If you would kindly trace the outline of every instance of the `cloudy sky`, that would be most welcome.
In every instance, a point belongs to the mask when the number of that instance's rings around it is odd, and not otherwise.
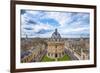
[[[58,11],[60,12],[50,11],[43,11],[27,10],[21,10],[21,37],[25,37],[27,35],[29,37],[40,37],[44,38],[47,37],[51,37],[52,34],[57,27],[58,31],[61,35],[61,37],[71,37],[69,38],[77,37],[75,38],[80,37],[89,37],[90,33],[89,31],[90,29],[90,15],[89,13],[81,12],[82,13],[78,12],[64,12]]]

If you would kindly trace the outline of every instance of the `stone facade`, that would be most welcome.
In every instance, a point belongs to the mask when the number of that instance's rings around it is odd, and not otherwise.
[[[89,55],[89,40],[87,39],[81,38],[77,40],[67,40],[65,43],[65,48],[68,50],[75,56],[80,60],[88,60],[90,58]]]

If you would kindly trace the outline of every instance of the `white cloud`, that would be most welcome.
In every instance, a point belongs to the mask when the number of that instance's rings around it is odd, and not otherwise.
[[[21,16],[21,20],[22,24],[21,28],[22,30],[22,34],[26,33],[29,34],[34,34],[32,33],[37,32],[42,29],[48,30],[51,29],[49,30],[54,30],[55,28],[54,26],[47,22],[48,23],[43,23],[38,20],[43,19],[47,19],[45,18],[49,19],[49,18],[53,19],[59,23],[61,25],[56,27],[56,29],[57,27],[59,31],[62,35],[63,34],[63,36],[67,36],[65,35],[64,34],[71,33],[75,33],[84,32],[84,30],[88,30],[89,30],[89,26],[88,22],[87,25],[83,25],[87,23],[82,20],[85,19],[89,17],[89,16],[88,14],[80,13],[74,14],[76,13],[66,12],[67,13],[63,12],[62,13],[60,12],[45,12],[41,11],[43,12],[39,11],[25,11],[27,12],[22,15]],[[27,22],[25,22],[29,20],[33,20],[37,22],[37,24],[35,25],[27,25]],[[42,37],[47,36],[45,37],[52,36],[50,35],[54,32],[49,32],[45,34],[41,34],[40,36]],[[25,27],[30,27],[34,29],[32,30],[28,30],[22,29]],[[74,21],[75,18],[77,21]],[[86,31],[88,32],[90,31]]]
[[[37,15],[39,14],[39,11],[38,11],[26,10],[27,15],[28,14]]]
[[[44,12],[46,13],[42,18],[42,19],[45,18],[51,18],[55,20],[62,26],[67,22],[69,22],[71,14],[72,13],[67,13],[67,14],[63,12],[64,13],[58,12]]]
[[[62,34],[72,34],[70,33],[78,34],[83,33],[83,32],[88,30],[89,32],[89,28],[85,27],[80,27],[82,28],[78,27],[80,28],[71,28],[61,29],[58,31]]]

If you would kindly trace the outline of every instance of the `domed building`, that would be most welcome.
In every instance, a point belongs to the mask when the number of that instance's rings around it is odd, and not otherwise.
[[[58,32],[56,28],[52,35],[50,39],[48,40],[47,45],[48,45],[47,52],[47,56],[50,58],[54,58],[55,59],[60,58],[64,56],[64,42],[61,38],[61,36],[59,32]]]

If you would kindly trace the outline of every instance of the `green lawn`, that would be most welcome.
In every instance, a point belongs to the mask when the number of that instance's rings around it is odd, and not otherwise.
[[[65,54],[62,58],[58,58],[58,61],[67,61],[72,59],[67,55]]]
[[[65,54],[62,58],[58,58],[57,61],[68,61],[72,59],[67,55]],[[42,58],[42,62],[44,62],[55,61],[55,59],[48,58],[46,55]]]
[[[54,61],[56,60],[54,59],[48,58],[46,55],[42,58],[42,62]]]

